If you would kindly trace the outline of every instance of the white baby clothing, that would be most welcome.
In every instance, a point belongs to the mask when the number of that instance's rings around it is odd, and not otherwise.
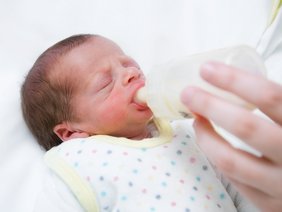
[[[186,124],[180,121],[176,121],[172,123],[159,122],[160,135],[158,137],[146,139],[139,141],[130,140],[125,138],[119,138],[108,136],[94,136],[87,138],[74,139],[63,143],[47,152],[45,160],[48,165],[65,183],[70,189],[85,211],[113,211],[117,212],[132,211],[164,212],[167,211],[199,212],[204,211],[229,211],[227,212],[237,211],[234,203],[223,184],[218,178],[213,168],[195,144],[191,133],[188,129]]]

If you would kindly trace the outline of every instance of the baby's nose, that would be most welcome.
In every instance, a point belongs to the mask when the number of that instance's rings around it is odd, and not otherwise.
[[[140,78],[141,74],[142,74],[141,70],[137,69],[139,68],[133,67],[129,67],[127,68],[126,68],[123,80],[123,84],[126,85],[135,80]]]

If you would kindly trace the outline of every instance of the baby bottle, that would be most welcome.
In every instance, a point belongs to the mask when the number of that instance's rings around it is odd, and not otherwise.
[[[137,99],[147,103],[156,118],[164,118],[170,120],[189,118],[193,117],[188,108],[182,104],[180,97],[182,90],[189,85],[196,86],[201,88],[213,94],[221,97],[231,102],[249,109],[255,109],[252,105],[234,95],[209,84],[202,79],[199,74],[200,66],[204,63],[210,61],[217,61],[254,73],[261,74],[265,74],[266,70],[263,62],[260,56],[253,48],[246,46],[238,46],[234,47],[215,50],[178,59],[172,60],[167,64],[157,67],[146,75],[146,85],[137,92]]]

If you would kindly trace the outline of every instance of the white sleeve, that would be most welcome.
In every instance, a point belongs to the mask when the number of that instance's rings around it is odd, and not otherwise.
[[[80,212],[84,211],[72,193],[66,185],[60,179],[60,178],[50,171],[44,180],[44,183],[41,190],[38,195],[33,212],[51,212],[49,211],[56,212]]]

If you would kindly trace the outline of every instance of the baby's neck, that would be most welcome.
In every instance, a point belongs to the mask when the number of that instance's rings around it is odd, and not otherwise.
[[[133,140],[141,140],[147,138],[151,138],[157,136],[159,132],[158,131],[154,123],[152,121],[151,123],[147,125],[146,129],[140,134],[137,136],[130,138]]]

